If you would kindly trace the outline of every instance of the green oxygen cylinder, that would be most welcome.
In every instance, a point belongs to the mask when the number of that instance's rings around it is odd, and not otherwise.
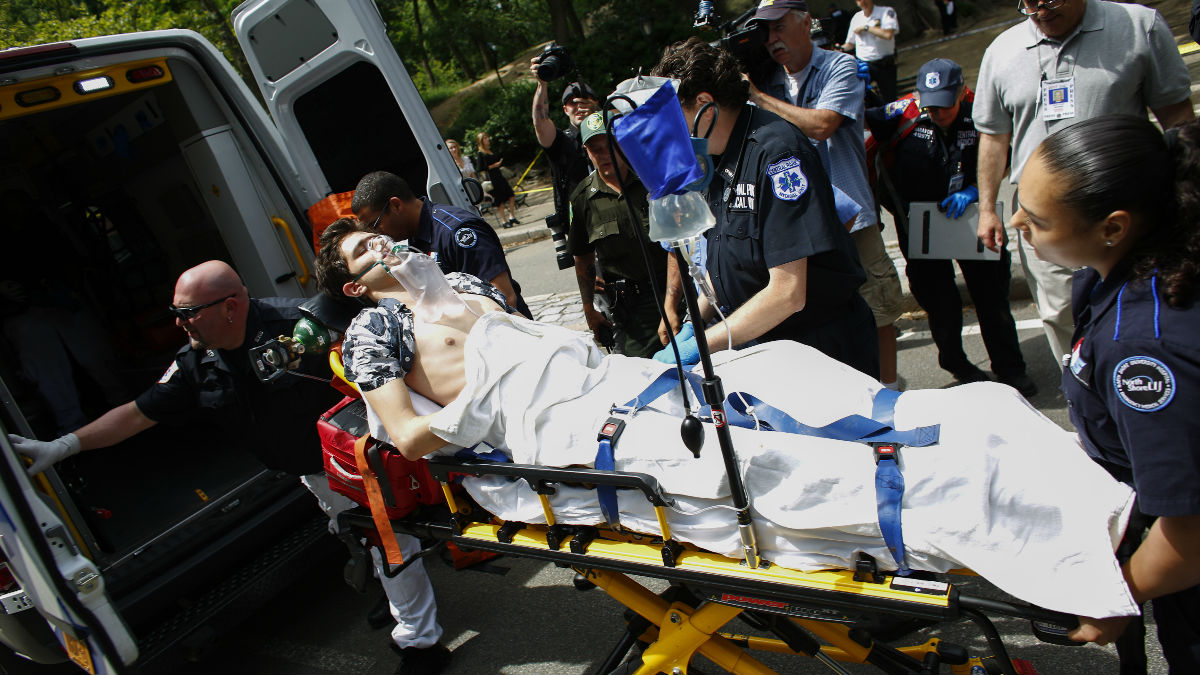
[[[303,352],[321,354],[327,352],[332,345],[340,336],[336,331],[332,331],[308,317],[303,317],[295,323],[292,339],[304,347]]]

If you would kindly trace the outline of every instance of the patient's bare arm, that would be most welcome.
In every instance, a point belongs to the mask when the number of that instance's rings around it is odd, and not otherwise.
[[[395,379],[373,390],[364,393],[364,397],[374,411],[378,414],[394,445],[407,458],[415,460],[438,449],[447,443],[428,429],[432,415],[418,415],[414,410],[408,387],[402,379]]]

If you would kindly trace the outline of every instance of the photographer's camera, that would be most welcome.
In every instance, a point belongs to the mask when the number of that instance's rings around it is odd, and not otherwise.
[[[574,266],[574,258],[567,250],[566,238],[567,228],[563,220],[558,213],[554,213],[545,218],[546,225],[551,230],[552,234],[558,269],[563,270],[568,269]]]
[[[565,48],[552,41],[543,51],[539,57],[537,68],[537,77],[544,82],[550,82],[560,79],[575,70],[575,64],[572,58]]]

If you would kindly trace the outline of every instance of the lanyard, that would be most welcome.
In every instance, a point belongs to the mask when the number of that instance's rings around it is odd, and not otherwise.
[[[749,113],[750,117],[747,121],[745,126],[739,147],[737,159],[731,168],[731,174],[729,178],[722,178],[726,181],[726,185],[722,191],[721,197],[724,207],[728,210],[729,197],[733,188],[739,176],[740,166],[744,158],[746,143],[750,129],[753,124],[753,117],[756,106],[747,106],[743,108],[743,112]]]

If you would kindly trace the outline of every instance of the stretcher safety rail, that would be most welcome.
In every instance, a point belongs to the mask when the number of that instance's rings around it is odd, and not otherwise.
[[[538,559],[569,567],[629,608],[639,619],[630,623],[627,639],[617,647],[596,673],[614,672],[635,640],[649,643],[636,670],[621,671],[641,674],[687,672],[687,664],[696,652],[734,673],[774,673],[744,651],[748,649],[805,654],[827,664],[833,672],[846,672],[838,662],[870,663],[887,673],[922,675],[942,672],[940,663],[952,674],[1001,673],[1008,675],[1035,672],[1024,662],[1011,660],[986,612],[1031,620],[1032,632],[1046,643],[1074,645],[1064,636],[1074,617],[1028,605],[962,595],[955,586],[928,572],[905,577],[879,571],[873,560],[863,555],[856,570],[798,571],[768,564],[752,569],[742,561],[706,551],[673,539],[666,513],[673,502],[654,477],[645,474],[578,468],[560,468],[437,457],[428,459],[429,473],[440,483],[447,505],[421,508],[405,518],[390,520],[394,531],[453,543],[458,547]],[[601,485],[639,491],[657,511],[660,532],[648,534],[600,526],[569,525],[557,522],[549,499],[561,484],[590,487]],[[546,524],[502,522],[450,487],[460,476],[504,476],[527,481],[541,502]],[[923,644],[896,648],[875,640],[854,627],[859,622],[882,616],[926,625],[968,619],[981,629],[992,653],[984,657],[969,657],[962,648],[932,637]],[[627,575],[664,579],[674,588],[686,589],[693,604],[663,600]],[[719,629],[738,615],[753,625],[757,622],[779,639],[723,634]],[[351,524],[374,530],[371,517],[350,517]]]

